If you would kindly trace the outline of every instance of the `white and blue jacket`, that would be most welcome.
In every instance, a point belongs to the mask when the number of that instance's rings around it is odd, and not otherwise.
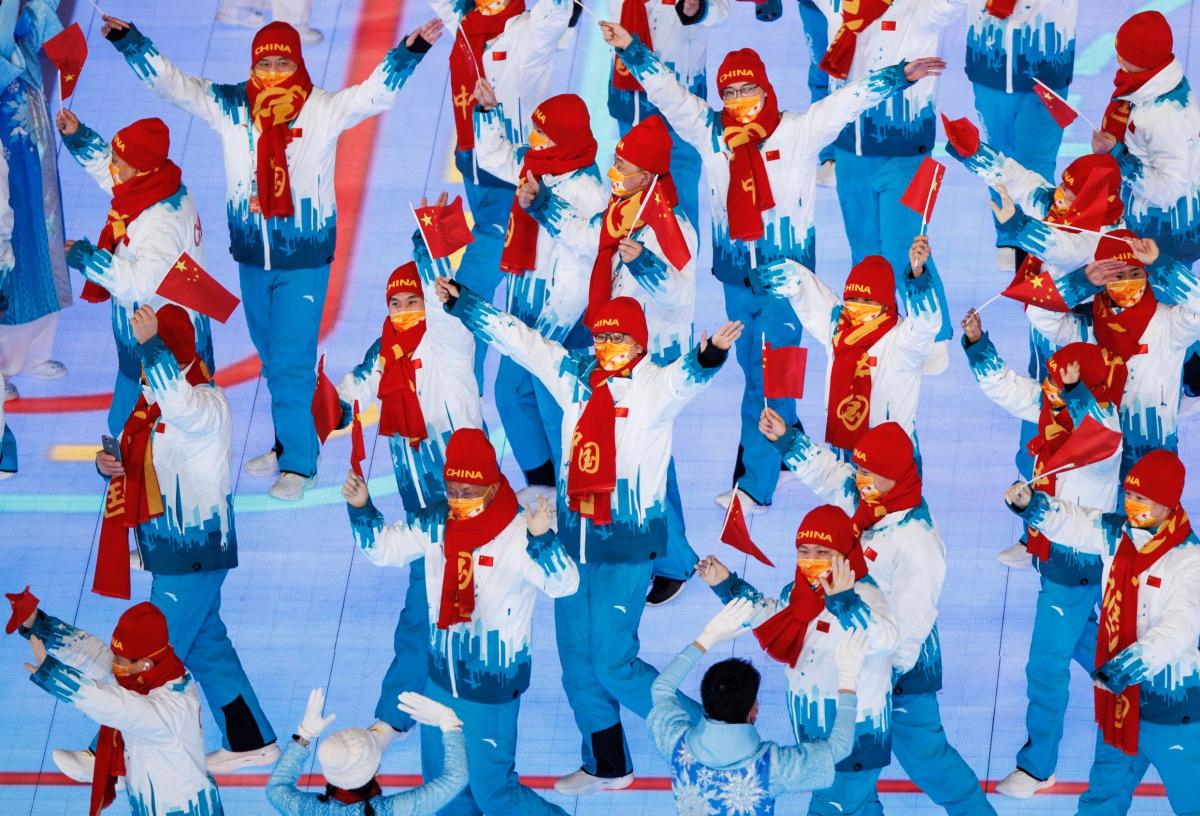
[[[445,450],[451,435],[458,428],[483,428],[481,402],[473,370],[475,339],[463,326],[440,308],[434,288],[435,275],[450,275],[447,259],[432,260],[419,233],[414,235],[413,254],[422,282],[426,307],[426,332],[412,355],[415,369],[417,395],[428,434],[415,449],[406,437],[394,434],[388,438],[393,468],[403,507],[410,514],[440,505],[445,499],[443,473]],[[378,401],[377,393],[383,370],[380,337],[371,345],[360,364],[343,377],[337,387],[345,425],[352,420],[352,405],[358,400],[360,413]]]
[[[404,566],[415,560],[425,558],[425,580],[429,611],[429,678],[454,697],[478,703],[509,703],[528,688],[531,674],[532,613],[538,592],[555,599],[573,594],[578,587],[578,568],[551,530],[537,537],[528,534],[525,516],[519,512],[495,538],[472,552],[476,598],[471,621],[438,628],[445,557],[443,546],[447,508],[444,504],[417,518],[387,525],[382,514],[369,502],[363,509],[347,505],[354,539],[365,556],[376,566]]]
[[[834,765],[847,757],[853,747],[858,697],[853,693],[840,693],[837,700],[836,723],[828,739],[786,746],[762,740],[752,723],[735,724],[703,718],[694,724],[675,694],[683,678],[702,657],[702,651],[692,643],[678,654],[657,677],[651,689],[653,707],[645,721],[658,752],[672,765],[672,787],[678,811],[683,814],[705,813],[709,816],[769,816],[774,813],[776,798],[787,793],[825,789],[834,783]]]
[[[1040,417],[1043,393],[1040,382],[1018,374],[1006,365],[986,333],[980,340],[968,345],[964,335],[963,343],[971,370],[985,395],[994,403],[1019,419],[1036,424]],[[1106,512],[1113,512],[1117,507],[1122,445],[1104,460],[1058,473],[1055,477],[1055,495],[1061,499]],[[1049,558],[1045,561],[1034,559],[1034,565],[1047,580],[1068,587],[1085,585],[1098,586],[1101,575],[1101,563],[1099,557],[1051,541]],[[1110,403],[1101,406],[1085,386],[1065,388],[1062,395],[1076,429],[1088,415],[1108,429],[1118,432],[1122,430],[1118,410]]]
[[[504,31],[485,45],[480,69],[490,83],[503,110],[500,121],[511,144],[527,144],[530,117],[537,106],[547,98],[553,71],[553,59],[559,42],[568,29],[573,5],[572,0],[538,0],[533,6],[507,22]],[[457,33],[463,16],[476,8],[473,0],[431,0],[428,5],[446,26],[447,34],[462,39]],[[482,186],[508,186],[476,163],[470,151],[455,151],[456,167],[463,176]],[[475,88],[450,88],[451,104],[474,104],[473,95]],[[465,47],[461,42],[453,47]]]
[[[216,783],[208,773],[201,723],[201,703],[195,679],[187,672],[144,695],[120,687],[112,674],[113,655],[108,645],[93,636],[39,610],[33,627],[19,629],[24,637],[37,636],[44,644],[49,654],[30,680],[59,700],[74,707],[99,724],[120,730],[124,741],[125,786],[131,812],[137,816],[220,816],[224,812]]]
[[[613,377],[608,382],[616,407],[616,487],[611,501],[612,523],[598,526],[569,509],[566,491],[571,457],[564,455],[559,477],[557,520],[559,536],[570,555],[581,563],[639,563],[653,560],[665,552],[669,508],[666,495],[674,421],[688,403],[709,384],[727,355],[720,353],[720,362],[708,368],[701,360],[697,347],[666,367],[644,360],[634,367],[629,377]],[[589,378],[597,363],[594,355],[586,351],[571,351],[544,338],[507,313],[501,312],[465,287],[450,309],[481,339],[531,372],[547,389],[563,410],[562,439],[564,453],[572,450],[574,430],[591,394]]]
[[[234,568],[238,564],[231,482],[232,417],[227,397],[221,388],[212,383],[196,386],[190,384],[168,347],[156,336],[137,347],[148,384],[142,387],[148,401],[159,405],[162,414],[151,441],[153,462],[162,495],[164,513],[137,526],[135,536],[145,569],[156,574],[175,575]]]
[[[726,203],[732,153],[722,139],[721,109],[712,109],[704,97],[691,93],[653,52],[634,36],[632,44],[617,53],[674,131],[700,153],[709,187],[713,236],[713,274],[724,283],[750,287],[748,269],[777,259],[790,258],[812,269],[815,264],[814,216],[816,197],[815,175],[818,155],[850,121],[908,85],[901,65],[891,65],[868,74],[810,106],[804,113],[784,111],[774,132],[760,144],[776,207],[762,213],[765,235],[754,243],[730,238]]]
[[[680,205],[673,210],[691,257],[683,269],[677,269],[668,261],[653,229],[644,226],[630,237],[643,245],[643,252],[627,265],[617,252],[613,255],[611,297],[631,296],[643,306],[649,335],[648,351],[654,364],[666,365],[677,359],[692,346],[695,291],[695,265],[698,252],[697,236]],[[539,194],[528,211],[556,241],[572,247],[589,258],[584,288],[590,278],[592,263],[597,254],[609,197],[606,190],[604,207],[588,218],[571,209],[553,193]]]
[[[1200,338],[1200,278],[1186,265],[1162,254],[1148,269],[1150,284],[1161,298],[1140,340],[1147,350],[1127,360],[1128,376],[1120,410],[1121,427],[1124,434],[1124,463],[1125,469],[1147,452],[1157,448],[1176,449],[1183,364],[1190,345]],[[1047,311],[1033,306],[1026,309],[1028,320],[1057,348],[1076,341],[1095,342],[1092,311],[1088,309],[1064,313]],[[1101,290],[1087,283],[1081,269],[1069,275],[1072,284],[1058,286],[1070,308]],[[1175,305],[1164,304],[1163,299],[1171,300]]]
[[[1179,62],[1174,60],[1138,89],[1122,99],[1132,103],[1124,145],[1119,142],[1111,151],[1120,165],[1124,182],[1123,195],[1129,227],[1141,236],[1154,238],[1162,247],[1190,263],[1200,256],[1200,107]]]
[[[251,198],[256,195],[256,147],[261,134],[252,123],[245,82],[221,84],[183,73],[158,50],[150,39],[132,26],[115,44],[133,70],[158,96],[206,122],[219,136],[224,152],[226,180],[226,205],[233,259],[242,264],[269,269],[294,269],[320,267],[330,263],[335,253],[337,216],[335,169],[337,143],[341,133],[366,119],[391,108],[399,92],[428,48],[418,39],[411,50],[402,43],[391,50],[365,82],[332,93],[315,86],[296,119],[291,124],[293,140],[285,148],[295,211],[293,217],[266,218],[250,211]]]
[[[859,34],[853,59],[846,81],[830,77],[830,91],[854,84],[877,71],[909,59],[938,55],[942,29],[956,18],[966,6],[967,0],[894,0],[885,13]],[[936,114],[934,102],[937,86],[937,77],[925,77],[909,87],[900,95],[884,100],[864,111],[842,130],[835,143],[837,147],[861,156],[908,156],[931,153],[936,138]],[[832,42],[842,23],[842,6],[845,0],[814,0],[829,21],[828,42]]]
[[[562,241],[552,228],[544,227],[538,230],[535,268],[520,274],[506,274],[507,294],[507,311],[550,340],[563,343],[578,323],[587,304],[589,279],[596,250],[594,244],[590,249]],[[556,206],[555,218],[566,218],[572,215],[588,219],[604,209],[609,199],[609,186],[602,180],[598,167],[594,164],[560,175],[547,174],[540,177],[539,198],[553,196]],[[486,111],[475,108],[475,154],[479,167],[508,184],[517,185],[522,164],[528,145],[515,146],[508,138],[501,106]]]
[[[1140,684],[1140,717],[1148,722],[1171,725],[1200,722],[1200,570],[1200,542],[1193,531],[1186,540],[1162,556],[1151,568],[1142,574],[1138,593],[1137,640],[1106,664],[1111,680],[1105,684],[1117,692],[1132,684]],[[1029,505],[1017,515],[1053,540],[1103,558],[1105,583],[1124,533],[1128,532],[1135,547],[1145,546],[1153,531],[1129,527],[1124,513],[1105,513],[1035,492]]]
[[[627,0],[645,3],[654,52],[665,65],[692,94],[704,98],[707,92],[707,77],[706,70],[709,29],[723,23],[730,14],[730,0],[700,0],[700,8],[696,16],[689,18],[684,16],[682,0]],[[610,72],[608,95],[608,113],[619,122],[635,124],[657,112],[657,108],[649,101],[645,92],[622,90],[613,85]],[[614,21],[620,17],[620,4],[614,3],[612,11]]]
[[[967,33],[965,72],[973,83],[1008,93],[1032,93],[1034,78],[1062,93],[1073,78],[1078,0],[1018,0],[1010,17],[1002,19],[987,12],[987,0],[973,0],[974,9],[969,10],[970,21]]]
[[[916,439],[916,421],[922,378],[929,369],[943,319],[931,267],[914,279],[909,268],[900,289],[907,314],[868,349],[872,383],[869,428],[892,420],[901,425],[911,439]],[[842,299],[809,269],[789,259],[756,270],[763,288],[777,296],[786,297],[805,330],[821,344],[829,361],[833,356],[833,341],[843,308]],[[826,406],[831,372],[830,365],[826,371]]]
[[[946,572],[945,543],[924,500],[917,507],[888,514],[861,534],[861,543],[871,578],[886,597],[889,611],[899,634],[892,660],[893,691],[896,696],[934,692],[942,687],[941,649],[936,625],[939,599]],[[855,468],[827,446],[816,442],[798,430],[792,429],[773,444],[783,454],[783,463],[823,501],[836,505],[853,517],[860,498],[854,480]]]
[[[381,794],[368,801],[376,816],[426,816],[437,813],[465,788],[468,778],[464,739],[461,728],[442,733],[443,752],[441,773],[413,790],[387,795]],[[272,771],[266,790],[267,799],[278,813],[288,816],[360,816],[366,811],[362,804],[349,805],[328,799],[321,801],[318,794],[299,790],[298,781],[311,760],[311,749],[292,739],[286,742],[280,759]]]
[[[886,767],[891,758],[892,668],[898,635],[897,624],[884,595],[871,576],[865,576],[852,589],[826,597],[824,609],[809,625],[796,666],[786,666],[788,712],[797,742],[804,743],[830,739],[837,717],[840,696],[835,656],[837,645],[854,630],[864,629],[868,637],[868,652],[857,682],[857,696],[853,746],[848,755],[835,762],[838,771],[856,771]],[[751,626],[760,625],[786,606],[794,587],[793,582],[785,586],[779,599],[769,598],[734,573],[713,589],[723,603],[739,597],[751,599],[757,607]]]
[[[157,294],[157,289],[182,253],[186,253],[203,269],[206,265],[200,217],[194,201],[182,184],[176,194],[148,208],[126,226],[127,243],[118,241],[113,251],[95,249],[88,240],[77,241],[67,260],[79,266],[84,277],[110,293],[113,331],[118,354],[118,365],[123,376],[136,381],[141,377],[141,361],[129,319],[140,306],[148,305],[156,310],[171,301]],[[108,170],[112,155],[110,145],[94,131],[81,123],[74,134],[63,137],[63,143],[75,159],[106,193],[111,194],[114,182]],[[208,316],[183,306],[192,319],[197,350],[210,372],[214,371],[211,324]]]

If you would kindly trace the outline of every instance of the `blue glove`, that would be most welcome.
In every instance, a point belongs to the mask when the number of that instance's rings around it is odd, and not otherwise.
[[[1134,643],[1124,649],[1093,672],[1092,679],[1114,694],[1119,694],[1132,685],[1138,684],[1149,676],[1149,669],[1146,665],[1142,653],[1141,644]]]
[[[81,271],[86,267],[92,256],[97,250],[87,237],[74,241],[66,256],[66,264],[70,267]]]

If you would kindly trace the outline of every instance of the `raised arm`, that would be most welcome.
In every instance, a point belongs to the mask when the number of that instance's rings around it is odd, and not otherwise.
[[[137,76],[162,99],[201,119],[216,129],[226,117],[236,124],[247,124],[238,120],[237,105],[224,104],[217,91],[228,97],[232,90],[241,86],[218,86],[208,80],[186,74],[179,69],[159,51],[151,40],[143,34],[132,24],[105,18],[107,26],[112,28],[109,38]]]
[[[662,671],[651,686],[652,708],[646,719],[646,724],[658,753],[669,761],[675,748],[691,726],[691,719],[679,701],[677,695],[678,688],[682,681],[704,654],[693,642],[680,652]]]
[[[834,316],[835,309],[841,305],[841,300],[835,292],[815,275],[809,268],[791,259],[780,259],[759,267],[752,273],[758,276],[760,285],[771,295],[786,298],[804,329],[826,347],[831,345],[836,322]]]
[[[794,472],[799,480],[825,501],[835,505],[852,515],[856,510],[859,496],[855,484],[853,466],[843,461],[827,446],[812,439],[798,428],[789,428],[772,443],[782,455],[784,465]]]
[[[119,730],[127,736],[136,736],[155,741],[165,741],[174,736],[183,722],[183,707],[172,706],[160,695],[152,697],[127,690],[113,683],[102,682],[62,662],[50,654],[31,677],[31,681],[59,700],[75,707],[96,722]]]
[[[499,106],[485,110],[481,105],[477,105],[474,112],[475,154],[480,168],[506,182],[515,185],[520,181],[521,160],[518,156],[518,149],[510,142],[504,122],[504,116]]]
[[[573,0],[538,0],[529,11],[528,21],[522,26],[516,39],[515,56],[523,76],[532,76],[535,71],[551,70],[553,58],[563,34],[567,31],[572,13]]]
[[[351,472],[343,488],[343,497],[347,499],[347,507],[352,533],[356,543],[367,559],[376,566],[403,566],[423,556],[427,545],[435,533],[440,537],[442,521],[427,514],[414,517],[411,521],[401,521],[387,526],[383,516],[369,499],[365,482]]]
[[[396,816],[428,814],[437,813],[454,799],[467,786],[468,774],[464,735],[461,728],[442,730],[443,760],[441,773],[414,789],[390,795],[384,800],[391,805],[391,812]]]
[[[865,76],[834,91],[824,98],[811,105],[801,118],[801,128],[814,152],[834,141],[844,128],[865,112],[894,94],[911,86],[905,75],[905,62],[872,71]],[[899,99],[895,104],[904,104]]]
[[[1191,176],[1190,164],[1193,156],[1200,147],[1198,135],[1184,126],[1171,125],[1156,128],[1144,141],[1146,154],[1143,158],[1137,157],[1119,142],[1110,150],[1120,167],[1123,181],[1132,191],[1158,208],[1169,209],[1188,193]],[[1142,130],[1139,135],[1146,135]]]
[[[311,754],[311,749],[292,739],[287,739],[284,744],[281,757],[271,772],[266,788],[266,796],[271,805],[283,816],[301,816],[303,805],[308,801],[315,800],[316,794],[301,792],[296,785]]]
[[[546,185],[541,185],[526,211],[556,241],[565,245],[577,254],[594,256],[598,251],[605,210],[603,203],[598,212],[584,212],[553,191]]]
[[[113,656],[108,644],[79,628],[47,614],[39,609],[32,627],[21,626],[19,632],[25,639],[35,636],[42,642],[48,653],[63,663],[96,680],[112,680],[111,668]]]
[[[943,324],[943,313],[936,289],[935,272],[930,265],[925,265],[918,275],[911,266],[906,269],[904,276],[904,285],[900,287],[907,315],[898,326],[896,348],[912,368],[922,368],[933,351]]]
[[[110,144],[94,130],[75,119],[73,113],[65,109],[58,114],[58,122],[63,143],[72,156],[105,193],[111,193],[113,186],[113,180],[109,170],[112,155]],[[75,129],[67,132],[73,123]]]
[[[706,100],[691,93],[678,79],[673,71],[666,67],[656,55],[634,36],[627,46],[617,49],[619,57],[645,91],[649,100],[667,120],[677,134],[704,155],[716,151],[721,128],[717,112],[710,108]]]
[[[729,347],[717,345],[726,341],[721,335],[731,325],[735,325],[738,336],[741,331],[741,323],[728,324],[710,340],[705,340],[664,368],[661,383],[663,397],[655,402],[661,418],[672,419],[711,382],[716,373],[727,359]]]
[[[116,298],[143,303],[153,298],[156,291],[189,244],[188,236],[195,227],[190,222],[185,226],[175,223],[164,212],[154,211],[141,214],[129,236],[130,241],[119,255],[109,250],[96,249],[87,239],[76,241],[67,256],[67,265],[79,270],[86,279],[102,287]]]
[[[972,343],[967,336],[963,336],[963,343],[971,371],[986,397],[1003,409],[1022,420],[1036,422],[1040,416],[1042,394],[1040,385],[1030,378],[1019,375],[1005,363],[987,334],[983,332],[979,339]]]
[[[1006,495],[1006,502],[1027,524],[1036,528],[1054,542],[1078,551],[1107,557],[1113,555],[1120,540],[1124,522],[1123,514],[1106,514],[1101,511],[1051,497],[1042,492],[1017,491],[1015,485]],[[1027,503],[1023,508],[1013,502],[1015,492],[1024,492],[1028,495]]]
[[[423,36],[429,36],[435,41],[442,31],[439,25],[435,34],[426,32],[429,26],[424,27],[390,50],[381,62],[364,82],[349,86],[326,97],[326,113],[334,132],[341,132],[354,126],[366,119],[389,109],[393,106],[399,93],[423,57],[430,50],[430,43]]]
[[[541,498],[534,512],[525,514],[528,520],[526,558],[522,571],[523,579],[553,599],[575,594],[579,584],[578,566],[562,545],[556,533],[549,528],[550,514],[550,504]]]
[[[221,391],[215,387],[207,385],[195,386],[188,382],[174,355],[157,335],[139,343],[138,348],[147,382],[162,412],[163,422],[195,436],[210,435],[230,422],[230,411],[228,403]],[[137,333],[138,310],[131,321]],[[200,365],[198,358],[192,365]]]
[[[1182,350],[1187,348],[1200,338],[1200,279],[1189,265],[1182,263],[1171,257],[1160,254],[1148,267],[1149,282],[1159,291],[1166,292],[1175,305],[1169,308],[1170,341],[1173,349]]]
[[[990,188],[1005,187],[1014,202],[1027,212],[1043,218],[1052,206],[1055,185],[1038,174],[1029,170],[1015,160],[1008,157],[987,143],[981,141],[977,153],[964,157],[951,146],[947,149],[950,156],[959,160],[968,171],[982,179]]]

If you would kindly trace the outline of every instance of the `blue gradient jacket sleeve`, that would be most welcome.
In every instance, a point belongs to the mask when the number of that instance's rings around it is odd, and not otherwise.
[[[814,440],[796,428],[792,428],[773,444],[782,454],[784,465],[794,472],[799,480],[823,500],[839,507],[852,516],[858,503],[858,494],[854,480],[854,468],[842,460],[827,446]]]
[[[679,685],[704,654],[694,643],[684,648],[662,671],[651,686],[652,708],[646,720],[647,727],[656,748],[663,757],[670,761],[674,748],[691,727],[691,720],[676,695]]]

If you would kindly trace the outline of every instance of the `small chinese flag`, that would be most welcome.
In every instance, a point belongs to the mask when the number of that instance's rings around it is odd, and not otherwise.
[[[1042,271],[1031,276],[1016,280],[1001,293],[1006,297],[1030,305],[1057,312],[1066,312],[1070,311],[1049,272]]]
[[[353,416],[351,436],[352,442],[350,460],[351,467],[358,476],[365,479],[361,464],[365,460],[366,455],[362,424],[359,415],[359,402],[355,400],[353,406]]]
[[[201,267],[185,252],[176,260],[171,269],[156,290],[157,294],[174,302],[225,323],[240,302],[239,298],[228,290]]]
[[[335,386],[324,372],[324,354],[318,361],[317,374],[317,381],[312,404],[312,413],[317,434],[322,445],[333,430],[337,429],[342,417],[341,401]]]
[[[1060,448],[1051,455],[1044,464],[1043,473],[1060,469],[1074,469],[1105,460],[1114,454],[1121,446],[1123,437],[1121,432],[1109,429],[1091,416],[1086,416]]]
[[[46,41],[43,46],[46,56],[58,69],[60,76],[60,92],[62,100],[66,100],[73,92],[82,70],[88,54],[86,39],[78,23],[73,23],[56,36]]]
[[[966,117],[952,120],[942,113],[941,117],[946,134],[949,141],[959,155],[965,158],[972,156],[978,152],[980,144],[980,135],[977,126]]]
[[[720,536],[721,541],[771,567],[775,566],[751,539],[739,496],[739,492],[735,488],[725,519]]]
[[[1061,97],[1039,80],[1035,78],[1033,82],[1035,92],[1059,127],[1066,128],[1079,117],[1079,113],[1073,108]]]
[[[39,599],[30,592],[30,588],[28,584],[21,593],[4,593],[13,610],[5,628],[6,634],[12,634],[16,629],[37,610]]]
[[[945,171],[945,166],[931,158],[925,157],[899,202],[921,215],[923,222],[928,222],[935,205],[937,197]]]
[[[667,203],[660,190],[654,188],[651,200],[647,203],[642,215],[642,221],[653,230],[663,254],[674,268],[683,270],[692,257],[678,219],[673,210]]]
[[[446,257],[473,242],[473,237],[465,219],[461,195],[456,197],[450,204],[441,207],[433,206],[415,208],[419,228],[431,255],[434,259]]]
[[[807,348],[799,346],[772,347],[764,341],[763,348],[763,380],[764,396],[768,399],[803,398],[807,356]]]

